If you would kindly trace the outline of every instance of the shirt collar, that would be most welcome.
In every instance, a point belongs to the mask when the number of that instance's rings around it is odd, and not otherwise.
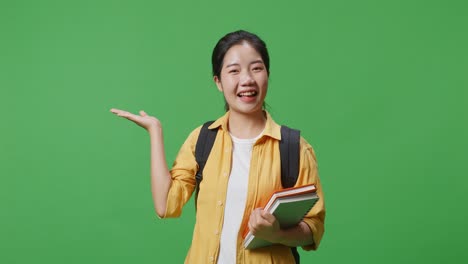
[[[266,111],[263,112],[266,114],[266,119],[267,117],[265,128],[262,136],[268,136],[278,140],[281,140],[281,126],[276,123],[271,117],[269,113]],[[208,127],[210,129],[214,129],[220,127],[225,131],[227,132],[228,131],[228,127],[227,125],[229,117],[229,111],[228,111],[221,117]]]

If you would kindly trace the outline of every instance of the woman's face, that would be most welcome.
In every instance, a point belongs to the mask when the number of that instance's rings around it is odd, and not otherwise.
[[[216,75],[214,79],[219,90],[223,93],[231,112],[235,112],[243,114],[252,114],[262,110],[264,100],[267,92],[268,82],[268,74],[261,56],[257,51],[246,42],[241,44],[232,46],[225,55],[219,79]]]

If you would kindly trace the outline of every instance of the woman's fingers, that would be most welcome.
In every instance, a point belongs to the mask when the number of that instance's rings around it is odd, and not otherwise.
[[[251,232],[255,235],[256,231],[254,227],[250,221],[248,223],[248,227]]]
[[[123,110],[117,109],[112,108],[111,111],[113,113],[119,116],[124,117],[130,117],[134,114],[132,114],[128,112]]]
[[[149,130],[153,128],[161,128],[160,122],[157,118],[147,115],[147,114],[144,110],[139,111],[139,114],[133,114],[129,112],[123,110],[112,108],[110,111],[118,116],[123,117],[129,120],[146,129],[147,130]]]
[[[125,111],[122,111],[120,112],[116,115],[127,118],[128,119],[134,119],[135,115],[134,115],[130,113]]]
[[[132,121],[138,121],[139,117],[138,115],[135,115],[129,112],[122,110],[113,108],[114,109],[110,109],[112,110],[110,111],[118,116],[126,118]]]
[[[277,219],[274,216],[266,211],[263,211],[262,209],[261,214],[262,219],[266,220],[268,223],[272,224]]]
[[[264,226],[269,224],[269,223],[262,215],[262,211],[264,211],[260,208],[257,208],[251,213],[250,222],[254,228],[256,228]]]
[[[137,115],[135,115],[129,112],[123,110],[112,108],[110,111],[115,114],[119,116],[125,117],[127,118],[131,118],[135,119],[136,116],[137,118]],[[141,110],[142,111],[139,111],[140,116],[145,117],[147,116],[147,113],[145,111]]]
[[[115,114],[119,116],[123,116],[127,114],[128,114],[128,112],[123,110],[112,108],[110,111]]]

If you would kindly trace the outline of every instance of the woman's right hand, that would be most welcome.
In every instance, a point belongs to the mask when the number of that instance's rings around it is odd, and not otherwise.
[[[155,210],[159,217],[165,217],[168,192],[172,183],[171,175],[167,166],[164,149],[162,130],[160,122],[157,118],[147,115],[144,111],[140,111],[139,115],[133,114],[123,110],[112,108],[110,111],[118,116],[125,118],[133,122],[147,130],[149,132],[151,145],[151,187]]]
[[[156,130],[161,129],[161,125],[160,121],[156,118],[152,116],[146,115],[148,114],[143,111],[138,112],[141,115],[136,115],[126,111],[118,109],[112,108],[110,111],[118,116],[123,117],[133,122],[147,130],[149,132],[153,130]]]

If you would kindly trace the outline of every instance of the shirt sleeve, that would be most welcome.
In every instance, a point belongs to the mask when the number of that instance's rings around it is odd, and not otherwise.
[[[311,184],[315,184],[319,198],[319,199],[303,220],[309,227],[312,233],[314,243],[310,245],[302,246],[303,249],[308,251],[317,249],[324,233],[325,208],[324,195],[318,173],[318,168],[315,154],[313,149],[306,141],[301,138],[301,149],[300,166],[299,175],[296,186]]]
[[[176,158],[170,171],[172,182],[168,193],[165,213],[164,218],[174,217],[178,217],[181,215],[183,206],[185,205],[190,198],[194,190],[196,184],[195,175],[198,169],[198,165],[195,158],[195,148],[201,126],[190,134],[182,146]]]

